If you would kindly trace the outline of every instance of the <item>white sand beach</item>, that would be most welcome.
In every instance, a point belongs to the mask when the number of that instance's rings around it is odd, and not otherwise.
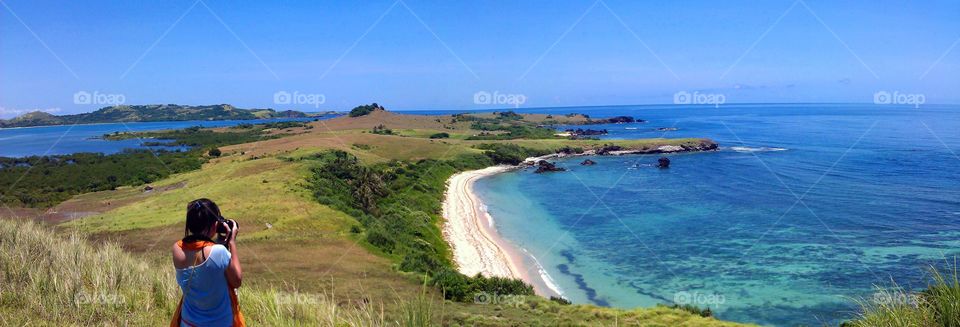
[[[482,203],[473,192],[473,183],[480,178],[511,170],[518,167],[501,165],[483,169],[458,173],[450,177],[443,205],[443,214],[445,221],[443,228],[444,237],[451,246],[455,263],[461,273],[470,276],[480,273],[486,276],[496,276],[522,279],[533,286],[538,294],[552,295],[557,293],[545,286],[544,281],[536,274],[528,273],[538,269],[527,269],[524,264],[524,256],[498,236],[492,218],[484,209]]]

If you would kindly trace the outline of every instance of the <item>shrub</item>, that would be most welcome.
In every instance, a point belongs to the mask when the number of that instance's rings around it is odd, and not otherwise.
[[[446,180],[457,171],[486,167],[494,162],[488,157],[481,154],[464,155],[454,160],[439,160],[427,159],[414,162],[395,161],[367,166],[361,164],[354,156],[342,151],[336,150],[318,154],[314,158],[320,162],[313,170],[310,187],[318,201],[356,217],[367,230],[366,242],[388,254],[399,262],[398,267],[401,271],[424,273],[431,277],[431,284],[440,288],[460,301],[470,298],[475,291],[484,291],[500,294],[532,294],[532,288],[521,281],[503,278],[467,277],[453,270],[446,253],[447,245],[439,228],[441,205]]]
[[[212,157],[218,157],[222,155],[221,150],[218,149],[220,148],[213,148],[208,151],[208,155]]]
[[[364,105],[358,106],[352,109],[349,113],[349,117],[358,117],[366,115],[378,110],[384,111],[386,109],[376,103],[373,103],[369,105]]]
[[[713,315],[712,311],[709,307],[702,309],[698,307],[693,305],[687,304],[679,305],[681,304],[675,304],[668,306],[660,304],[659,306],[665,306],[672,309],[677,309],[691,313],[703,317],[712,317]]]
[[[484,153],[493,160],[495,164],[505,164],[516,165],[522,162],[529,157],[540,156],[552,153],[552,151],[546,150],[541,150],[528,148],[513,144],[489,143],[484,143],[475,147],[482,150],[488,150]]]
[[[450,138],[449,137],[451,136],[447,133],[445,132],[441,132],[439,133],[431,134],[429,138],[434,139]]]
[[[462,274],[449,268],[446,268],[434,274],[430,281],[430,285],[435,286],[440,289],[446,299],[461,302],[470,301],[474,295],[469,278]]]
[[[368,231],[366,241],[387,253],[393,253],[396,243],[386,232],[379,228]]]
[[[382,124],[376,126],[372,129],[371,133],[375,134],[386,135],[393,135],[393,131]]]

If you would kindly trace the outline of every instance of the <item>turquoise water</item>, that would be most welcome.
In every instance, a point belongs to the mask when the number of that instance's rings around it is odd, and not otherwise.
[[[0,157],[22,157],[36,155],[53,155],[83,152],[98,152],[108,154],[116,153],[128,148],[145,148],[141,140],[135,139],[112,141],[98,139],[104,135],[115,132],[126,132],[173,129],[180,129],[194,126],[211,127],[220,127],[233,126],[246,123],[254,124],[259,123],[285,121],[307,121],[315,118],[281,118],[277,119],[251,120],[190,121],[140,122],[47,126],[20,128],[0,128]],[[330,117],[323,117],[319,119],[325,119]]]
[[[531,110],[551,113],[584,112],[594,117],[624,115],[647,119],[649,123],[600,126],[611,131],[607,138],[629,138],[698,136],[713,138],[724,147],[720,152],[670,155],[672,166],[664,171],[652,167],[658,156],[595,157],[596,166],[580,166],[583,157],[557,161],[570,171],[535,175],[530,170],[507,173],[478,181],[475,188],[495,219],[498,230],[508,240],[535,256],[566,297],[576,302],[619,307],[651,306],[660,303],[686,303],[710,308],[722,319],[782,326],[836,324],[853,316],[853,298],[873,296],[875,285],[889,285],[891,280],[910,288],[924,287],[925,266],[942,264],[960,253],[960,161],[960,108],[943,106],[916,109],[901,107],[856,105],[751,105],[714,108],[672,107],[607,107],[540,109]],[[678,131],[667,132],[653,131],[658,127],[677,127]]]

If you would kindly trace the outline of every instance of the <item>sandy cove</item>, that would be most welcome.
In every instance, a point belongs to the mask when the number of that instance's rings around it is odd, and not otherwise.
[[[470,276],[480,273],[486,276],[510,277],[520,279],[534,286],[536,292],[541,295],[556,295],[535,272],[539,269],[526,267],[523,254],[512,245],[501,239],[493,225],[493,218],[485,211],[482,203],[473,191],[473,183],[481,178],[520,168],[516,166],[499,165],[482,169],[457,173],[449,178],[443,206],[443,215],[445,222],[443,229],[444,237],[451,246],[455,263],[461,273]]]
[[[537,294],[544,296],[562,296],[559,290],[542,269],[536,259],[502,239],[498,234],[493,223],[493,218],[487,212],[483,204],[473,191],[473,183],[481,178],[525,167],[530,167],[542,160],[582,156],[672,153],[696,151],[714,151],[719,148],[716,143],[709,141],[692,147],[671,145],[663,145],[655,148],[633,149],[593,149],[578,153],[556,153],[525,159],[523,163],[517,166],[499,165],[482,169],[457,173],[449,178],[442,207],[444,220],[443,231],[444,237],[452,249],[454,262],[461,273],[470,276],[480,273],[486,276],[510,277],[520,279],[533,286]]]

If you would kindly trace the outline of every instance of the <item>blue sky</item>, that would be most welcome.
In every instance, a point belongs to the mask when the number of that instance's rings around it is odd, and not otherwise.
[[[456,109],[504,107],[474,102],[476,92],[523,95],[525,107],[671,103],[677,91],[723,94],[729,103],[766,102],[871,102],[876,91],[924,94],[927,103],[960,103],[960,1],[565,1],[437,1],[245,2],[210,0],[196,1],[72,1],[0,0],[0,118],[35,109],[69,113],[95,110],[99,105],[74,103],[74,93],[122,94],[127,104],[168,103],[191,104],[229,103],[241,107],[313,110],[343,110],[362,103],[378,102],[392,109]],[[324,103],[317,105],[276,103],[275,93],[323,94]]]

